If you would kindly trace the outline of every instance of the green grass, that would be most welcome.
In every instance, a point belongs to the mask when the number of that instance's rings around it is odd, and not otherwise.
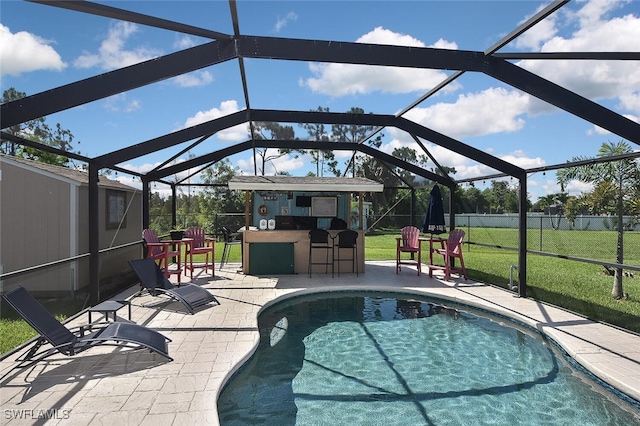
[[[0,354],[7,352],[34,337],[38,335],[34,329],[30,326],[2,299],[0,306],[1,317],[0,320]],[[63,321],[69,317],[81,311],[84,301],[64,298],[65,299],[58,299],[40,300],[44,307],[52,313],[59,321]]]
[[[529,255],[527,274],[528,296],[572,311],[596,320],[605,322],[640,333],[640,273],[633,277],[625,277],[623,285],[628,297],[622,300],[614,300],[611,296],[613,277],[604,274],[602,266],[543,256]],[[464,245],[464,260],[471,279],[508,288],[510,267],[518,263],[516,251],[472,245]],[[551,231],[543,234],[543,243],[562,248],[565,254],[586,258],[611,259],[615,250],[615,232],[605,231]],[[23,321],[16,318],[11,308],[3,304],[1,309],[0,330],[0,353],[4,353],[35,336],[36,332]],[[395,260],[396,234],[382,235],[367,235],[365,242],[366,260]],[[473,228],[470,233],[472,241],[514,247],[518,232],[511,229],[495,229]],[[46,301],[44,306],[61,321],[80,310],[82,306],[68,300]],[[636,243],[640,248],[640,233],[625,233],[625,263],[640,265],[640,250],[630,250]],[[528,240],[530,249],[539,250],[539,235],[531,231]],[[233,247],[229,261],[240,262],[240,247]],[[216,243],[215,260],[219,263],[224,243]],[[204,255],[195,257],[195,261],[204,261]]]

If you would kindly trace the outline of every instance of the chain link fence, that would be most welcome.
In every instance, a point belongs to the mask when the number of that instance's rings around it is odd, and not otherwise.
[[[578,216],[572,225],[562,215],[549,215],[530,213],[527,217],[527,251],[538,252],[564,258],[583,259],[600,262],[604,265],[608,263],[616,263],[618,242],[616,218],[608,216]],[[465,229],[467,233],[467,241],[472,244],[480,244],[495,247],[518,249],[518,216],[514,214],[484,215],[463,214],[456,216],[456,227]],[[625,217],[623,235],[623,264],[636,268],[640,265],[640,229],[636,226],[633,217]]]

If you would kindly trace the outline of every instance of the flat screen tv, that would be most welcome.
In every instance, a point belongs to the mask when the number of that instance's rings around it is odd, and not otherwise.
[[[334,196],[315,196],[311,198],[311,216],[318,217],[337,217],[337,212],[338,198]]]
[[[311,196],[296,196],[296,207],[311,207]]]

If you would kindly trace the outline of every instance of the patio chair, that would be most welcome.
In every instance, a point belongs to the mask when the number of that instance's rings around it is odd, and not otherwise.
[[[19,287],[2,296],[13,309],[33,328],[40,334],[33,346],[17,358],[19,364],[12,369],[26,367],[57,353],[69,356],[73,356],[98,345],[108,345],[138,349],[146,349],[159,354],[171,361],[174,360],[169,356],[167,343],[172,341],[156,331],[136,324],[123,322],[97,323],[89,324],[70,329],[61,323],[52,315],[23,287]],[[41,349],[47,342],[53,347]]]
[[[206,274],[211,264],[212,276],[215,274],[214,258],[215,248],[215,238],[209,237],[206,236],[204,229],[194,226],[187,229],[185,234],[185,238],[193,240],[186,244],[185,257],[185,269],[190,269],[190,277],[193,278],[193,272],[194,268],[193,263],[193,255],[205,254],[205,258],[204,269]],[[209,256],[211,256],[211,262],[209,262]]]
[[[163,295],[168,297],[183,304],[190,314],[194,314],[194,310],[211,302],[215,302],[219,305],[218,300],[207,290],[197,285],[189,283],[184,283],[178,286],[174,286],[162,272],[156,263],[150,257],[145,259],[131,260],[128,261],[132,269],[138,277],[140,281],[141,289],[136,295],[137,296],[147,293],[154,296]]]
[[[445,280],[449,280],[451,272],[461,272],[466,280],[467,276],[466,269],[464,263],[462,251],[462,247],[465,234],[464,230],[460,229],[452,229],[447,240],[439,240],[441,248],[430,246],[430,252],[429,275],[431,278],[433,269],[445,270]],[[444,256],[444,266],[433,265],[433,253]],[[460,262],[460,267],[456,269],[455,264],[456,257]]]
[[[148,229],[144,229],[142,232],[142,236],[147,250],[146,257],[153,259],[154,261],[158,260],[158,265],[161,269],[167,278],[173,273],[178,274],[178,282],[180,282],[181,271],[180,266],[180,250],[173,250],[172,247],[175,243],[168,241],[161,241],[154,230]],[[177,260],[178,269],[170,270],[169,267],[170,258],[176,258]]]
[[[401,237],[397,237],[396,258],[396,274],[401,270],[401,265],[412,265],[416,266],[418,275],[421,275],[421,244],[419,239],[420,231],[417,227],[411,226],[406,226],[401,229]],[[410,260],[403,258],[403,253],[409,253],[411,256]],[[414,258],[417,253],[417,259]]]

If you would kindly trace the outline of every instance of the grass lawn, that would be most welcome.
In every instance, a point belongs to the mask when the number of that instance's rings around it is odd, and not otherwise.
[[[2,299],[0,307],[1,316],[0,319],[0,354],[4,353],[18,346],[28,340],[37,336],[36,331],[30,326]],[[74,315],[82,310],[84,300],[72,299],[60,299],[42,300],[41,298],[40,303],[60,321],[64,321],[67,318]]]
[[[622,300],[615,300],[610,296],[614,278],[604,274],[602,266],[571,261],[545,256],[529,255],[527,274],[528,296],[572,311],[596,320],[605,322],[640,333],[640,272],[633,277],[625,277],[623,285],[628,297]],[[464,245],[464,261],[471,279],[508,288],[510,265],[517,265],[517,252],[513,251],[473,245]],[[615,255],[615,236],[611,247],[612,232],[596,231],[558,231],[544,234],[544,243],[561,247],[560,253],[583,258],[608,259]],[[35,331],[21,320],[14,318],[12,309],[3,303],[0,321],[0,353],[4,353],[36,335]],[[395,260],[396,234],[367,235],[365,242],[366,248],[366,260]],[[517,238],[517,231],[510,229],[474,229],[470,233],[473,241],[513,247]],[[81,301],[76,307],[73,301],[47,301],[45,307],[61,321],[81,310]],[[640,248],[640,233],[625,233],[625,263],[640,265],[640,250],[629,250],[636,242]],[[536,235],[528,235],[529,249],[539,250],[539,240]],[[240,262],[240,247],[232,247],[229,262]],[[224,243],[216,243],[215,260],[219,265]]]

